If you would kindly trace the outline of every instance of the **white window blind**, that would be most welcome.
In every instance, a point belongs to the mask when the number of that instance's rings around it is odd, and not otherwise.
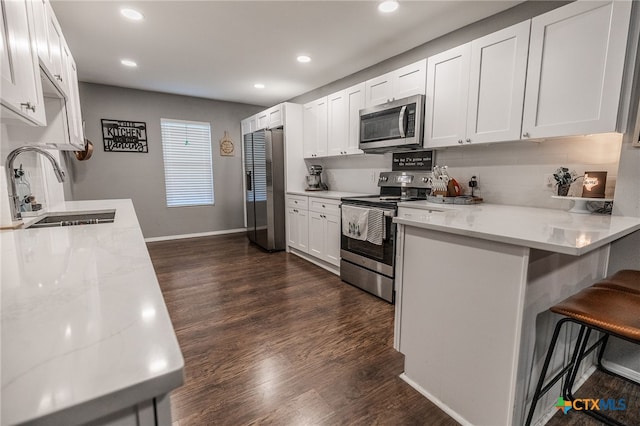
[[[185,206],[214,205],[213,176],[211,146],[210,127],[209,123],[165,119],[161,119],[161,126],[167,207]]]

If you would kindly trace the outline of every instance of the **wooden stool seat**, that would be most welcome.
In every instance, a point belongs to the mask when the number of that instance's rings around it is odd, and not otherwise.
[[[562,395],[565,401],[574,401],[573,388],[582,361],[593,351],[598,348],[597,367],[601,371],[640,386],[640,383],[611,371],[603,366],[602,359],[610,335],[640,345],[640,286],[638,282],[640,271],[623,270],[604,280],[571,296],[550,308],[550,311],[564,316],[556,325],[539,378],[525,424],[527,426],[531,424],[538,400],[552,388],[561,378],[566,377],[562,390]],[[561,329],[565,323],[573,323],[580,326],[579,331],[570,361],[551,378],[547,381],[546,376]],[[619,426],[623,424],[599,411],[584,410],[582,412],[608,425]],[[592,332],[600,333],[595,342],[590,344],[590,337]]]
[[[598,328],[603,331],[615,334],[640,342],[640,294],[631,293],[612,288],[598,287],[591,287],[585,289],[550,308],[551,311],[574,319],[579,322]]]
[[[640,294],[640,271],[634,270],[622,270],[609,277],[608,277],[597,283],[593,287],[611,288]]]

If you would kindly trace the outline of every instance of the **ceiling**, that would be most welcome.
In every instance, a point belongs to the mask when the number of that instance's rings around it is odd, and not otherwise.
[[[519,1],[401,1],[399,9],[391,14],[383,14],[377,10],[377,1],[117,1],[86,1],[52,0],[53,7],[77,64],[81,81],[266,106],[274,105],[354,73],[447,33],[516,5]],[[144,21],[134,22],[124,19],[118,11],[123,7],[134,8],[144,14]],[[119,63],[123,57],[137,62],[137,68],[126,68]],[[313,60],[306,64],[297,63],[296,57],[301,54],[309,55]],[[253,88],[257,82],[265,84],[265,89]]]

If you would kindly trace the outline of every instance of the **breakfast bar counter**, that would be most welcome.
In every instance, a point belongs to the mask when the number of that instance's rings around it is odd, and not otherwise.
[[[168,393],[182,384],[184,362],[135,213],[131,200],[70,201],[54,208],[57,213],[116,209],[115,222],[89,225],[22,229],[0,232],[2,345],[1,349],[2,425],[27,424],[79,424],[99,419],[102,426],[133,419],[140,425],[171,424]]]
[[[640,218],[574,214],[559,210],[483,204],[479,205],[441,205],[420,201],[399,203],[398,217],[394,219],[398,226],[395,339],[394,346],[405,355],[405,371],[401,377],[463,425],[519,425],[523,422],[556,319],[548,310],[553,304],[607,276],[610,243],[640,229]],[[559,391],[552,390],[541,400],[534,420],[553,414]],[[584,375],[591,373],[585,365]]]

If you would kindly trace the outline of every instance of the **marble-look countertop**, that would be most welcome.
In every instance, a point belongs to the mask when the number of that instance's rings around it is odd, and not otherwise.
[[[8,425],[26,422],[37,424],[78,424],[167,393],[182,384],[184,362],[137,219],[131,200],[69,201],[49,211],[58,212],[116,209],[115,223],[6,231],[0,232],[1,268],[1,317],[2,325],[1,366],[1,425]]]
[[[581,255],[607,244],[640,229],[640,218],[591,214],[576,214],[561,210],[489,204],[467,205],[436,204],[425,201],[399,202],[399,210],[394,222],[400,224],[473,237],[570,255]]]
[[[339,200],[345,197],[360,197],[369,195],[373,194],[355,193],[351,192],[333,191],[288,191],[287,194],[290,195],[308,196],[309,197],[323,198]]]

